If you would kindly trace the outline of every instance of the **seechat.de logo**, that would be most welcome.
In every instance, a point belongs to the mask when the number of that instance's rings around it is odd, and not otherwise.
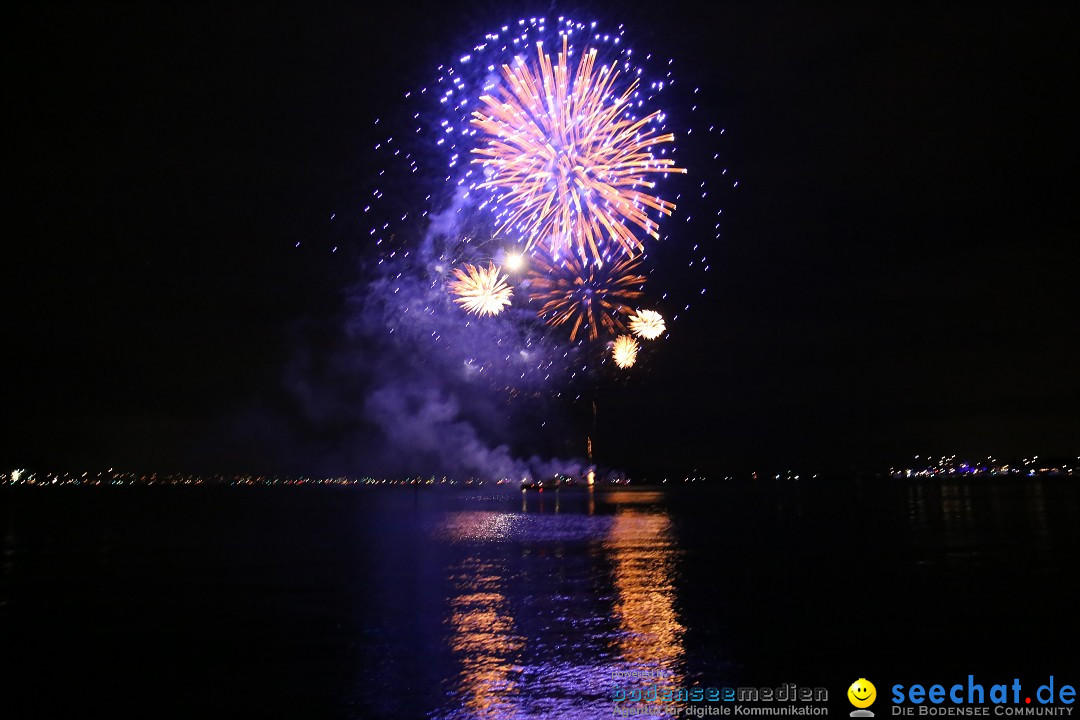
[[[874,702],[876,698],[876,688],[872,683],[864,678],[859,678],[848,688],[847,695],[850,702],[857,709],[850,713],[850,717],[874,717],[874,713],[866,708],[870,707]]]

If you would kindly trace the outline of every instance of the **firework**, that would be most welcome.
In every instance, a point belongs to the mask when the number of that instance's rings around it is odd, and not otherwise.
[[[658,312],[651,310],[641,310],[629,319],[629,328],[632,333],[638,337],[649,340],[657,339],[666,329],[665,323],[663,318]]]
[[[612,356],[615,363],[619,368],[628,369],[634,365],[639,348],[639,343],[632,337],[628,335],[621,335],[617,337],[612,346]]]
[[[612,248],[632,257],[643,250],[643,242],[635,235],[634,226],[653,238],[659,238],[657,222],[649,216],[649,209],[668,216],[676,206],[651,194],[655,176],[682,172],[673,159],[654,157],[652,148],[674,141],[673,133],[661,134],[654,129],[659,110],[638,120],[629,112],[638,82],[635,78],[620,94],[616,87],[620,73],[612,66],[595,67],[596,48],[586,49],[572,74],[569,65],[568,39],[565,34],[555,65],[537,42],[537,67],[521,62],[501,66],[504,82],[497,96],[481,95],[482,108],[473,112],[472,124],[485,134],[486,145],[473,149],[488,179],[477,187],[498,191],[498,202],[509,211],[498,232],[512,228],[526,237],[526,251],[543,242],[555,258],[572,248],[581,259],[601,262]]]
[[[555,383],[592,368],[588,359],[603,356],[585,345],[592,333],[606,343],[620,334],[633,334],[628,322],[656,289],[664,301],[666,326],[675,326],[705,289],[703,280],[711,273],[708,248],[721,238],[720,203],[738,181],[725,167],[723,127],[711,125],[707,111],[713,99],[684,81],[678,59],[659,56],[635,45],[630,29],[565,17],[534,16],[493,27],[438,63],[431,76],[409,89],[376,123],[371,149],[375,169],[356,209],[385,291],[394,294],[398,311],[386,315],[391,335],[429,338],[445,354],[459,351],[486,377],[496,364],[479,352],[480,337],[491,338],[496,361],[505,364],[513,385]],[[623,309],[613,313],[592,302],[595,319],[569,317],[560,328],[544,328],[511,305],[496,305],[501,322],[467,323],[456,313],[444,313],[453,268],[469,263],[485,268],[492,259],[517,297],[524,291],[534,312],[555,297],[535,297],[531,285],[537,258],[564,269],[567,256],[582,262],[579,277],[587,279],[586,264],[610,263],[663,250],[642,263],[683,268],[675,285],[662,288],[631,286],[648,294],[615,302]],[[629,193],[636,192],[679,203],[678,222]],[[611,197],[626,201],[623,207],[651,225],[649,232],[622,213]],[[664,177],[691,162],[695,180]],[[612,127],[623,122],[622,145],[603,145],[618,137]],[[617,196],[603,195],[588,184],[608,185]],[[536,283],[539,295],[548,294],[556,282]],[[636,152],[642,165],[618,165]],[[602,163],[572,162],[597,156],[606,149]],[[652,142],[634,152],[629,146],[638,141]],[[540,136],[551,140],[551,151],[539,145]],[[553,307],[543,319],[557,322]],[[679,142],[663,137],[672,131]]]
[[[505,278],[492,262],[486,267],[478,267],[465,262],[464,269],[456,268],[452,272],[457,279],[449,283],[450,292],[457,296],[453,301],[459,304],[468,312],[482,316],[499,314],[511,301],[512,291]]]
[[[572,256],[557,264],[550,264],[538,255],[533,260],[530,273],[530,298],[541,303],[538,313],[552,328],[570,323],[570,340],[575,340],[579,332],[585,332],[591,340],[597,339],[601,331],[614,335],[627,332],[625,318],[632,313],[631,304],[643,295],[641,288],[647,278],[639,273],[640,259],[625,259],[609,264],[584,263]]]

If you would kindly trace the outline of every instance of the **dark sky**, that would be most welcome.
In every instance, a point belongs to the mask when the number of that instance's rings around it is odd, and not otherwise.
[[[1080,344],[1077,327],[1076,92],[1079,27],[1066,3],[1004,5],[812,7],[805,3],[559,5],[557,12],[626,27],[635,44],[678,59],[680,79],[701,86],[716,122],[727,129],[726,162],[741,183],[725,200],[722,239],[708,250],[716,270],[705,301],[639,378],[601,392],[601,443],[607,463],[642,469],[885,464],[918,453],[1077,455],[1080,451]],[[0,463],[54,469],[112,466],[143,470],[368,470],[360,466],[327,468],[320,455],[338,439],[306,426],[282,381],[296,353],[333,352],[343,290],[356,280],[352,257],[365,239],[326,227],[328,214],[355,203],[372,170],[368,148],[382,137],[371,124],[442,61],[488,30],[535,9],[497,4],[388,4],[379,10],[215,4],[38,5],[10,19],[8,164],[11,189],[3,252],[3,387]]]

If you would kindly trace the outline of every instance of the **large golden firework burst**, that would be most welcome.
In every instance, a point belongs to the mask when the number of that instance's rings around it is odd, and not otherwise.
[[[575,340],[579,332],[585,331],[591,340],[597,339],[601,331],[614,335],[626,332],[626,317],[632,313],[634,302],[643,295],[641,288],[647,278],[639,273],[641,259],[631,258],[601,265],[593,262],[585,263],[571,256],[555,266],[538,256],[531,260],[529,298],[542,304],[537,312],[550,326],[555,327],[570,323],[570,340]]]
[[[619,72],[610,66],[595,67],[596,49],[585,49],[573,75],[568,66],[569,50],[566,36],[555,64],[537,43],[538,66],[530,66],[520,59],[513,67],[503,64],[499,97],[481,96],[484,108],[474,112],[472,123],[486,135],[486,145],[473,149],[488,178],[477,187],[500,191],[499,203],[507,210],[498,232],[512,228],[526,238],[526,250],[543,243],[553,257],[567,254],[568,247],[582,259],[600,261],[615,250],[632,257],[643,249],[643,243],[635,234],[635,227],[658,239],[658,223],[648,215],[649,209],[668,216],[676,206],[651,194],[657,175],[686,172],[671,159],[654,157],[653,147],[674,141],[673,133],[661,134],[652,128],[659,111],[636,120],[629,109],[638,83],[636,79],[619,95],[615,88]]]
[[[497,267],[492,262],[486,267],[478,267],[465,262],[464,269],[456,268],[452,271],[456,279],[449,283],[449,291],[457,296],[453,301],[459,304],[467,311],[481,316],[497,314],[511,302],[512,290]]]

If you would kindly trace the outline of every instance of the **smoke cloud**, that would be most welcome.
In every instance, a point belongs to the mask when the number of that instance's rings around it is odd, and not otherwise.
[[[521,298],[497,316],[477,318],[454,304],[445,287],[451,268],[465,261],[488,261],[462,229],[465,202],[459,197],[451,201],[444,212],[431,216],[421,242],[388,250],[362,270],[363,278],[347,294],[340,335],[320,353],[312,342],[294,361],[286,377],[292,401],[310,426],[338,439],[339,447],[324,449],[333,467],[347,466],[352,473],[492,479],[548,477],[557,473],[580,475],[586,470],[583,460],[546,458],[551,454],[584,454],[584,437],[566,418],[587,371],[580,347],[555,340]],[[528,282],[516,275],[510,283],[519,289]]]

